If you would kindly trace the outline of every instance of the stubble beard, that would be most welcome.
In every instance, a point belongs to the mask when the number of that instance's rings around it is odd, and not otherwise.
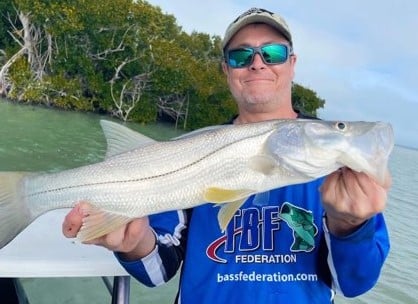
[[[273,96],[272,92],[266,92],[258,93],[257,95],[249,94],[241,94],[238,96],[234,96],[238,104],[242,107],[251,112],[258,113],[265,113],[271,111],[275,108],[278,107],[278,103],[277,96]]]

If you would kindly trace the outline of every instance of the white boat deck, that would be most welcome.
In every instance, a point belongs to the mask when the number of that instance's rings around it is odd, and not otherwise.
[[[61,226],[65,215],[70,210],[66,209],[61,209],[48,212],[37,219],[11,242],[7,246],[0,250],[0,277],[13,278],[19,279],[26,278],[44,278],[95,277],[99,278],[106,277],[115,277],[115,288],[113,288],[113,299],[112,303],[129,303],[129,276],[116,260],[111,251],[97,246],[85,245],[75,240],[65,238],[61,231]],[[106,292],[105,288],[102,292]]]

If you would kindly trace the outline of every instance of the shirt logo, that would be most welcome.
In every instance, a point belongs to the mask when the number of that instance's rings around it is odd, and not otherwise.
[[[284,222],[292,231],[293,241],[289,248],[290,252],[311,252],[315,247],[315,237],[318,233],[318,229],[313,220],[312,212],[296,206],[288,202],[284,202],[281,207],[275,206],[268,206],[260,208],[252,207],[238,210],[229,224],[224,235],[214,241],[207,247],[206,254],[212,260],[218,263],[227,263],[227,260],[221,257],[223,255],[231,254],[237,251],[241,253],[250,253],[256,250],[262,249],[266,253],[273,253],[275,246],[275,236],[281,228],[281,226]]]

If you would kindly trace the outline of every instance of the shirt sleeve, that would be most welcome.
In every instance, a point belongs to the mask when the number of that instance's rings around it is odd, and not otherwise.
[[[170,280],[177,272],[184,258],[187,234],[187,223],[191,210],[172,211],[149,216],[151,226],[156,234],[157,242],[156,246],[152,252],[147,256],[139,260],[131,261],[124,261],[116,251],[115,256],[126,271],[140,282],[147,286],[152,287],[161,285]]]
[[[354,297],[364,293],[372,288],[376,284],[385,260],[389,252],[390,244],[387,229],[383,215],[380,213],[370,219],[365,223],[356,231],[350,235],[345,237],[337,237],[329,233],[324,217],[324,226],[325,240],[329,251],[327,259],[328,264],[332,277],[333,289],[338,290],[344,297]]]

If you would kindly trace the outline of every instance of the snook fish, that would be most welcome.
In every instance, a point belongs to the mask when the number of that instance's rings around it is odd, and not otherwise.
[[[344,166],[363,172],[380,181],[384,178],[390,153],[395,142],[391,124],[380,122],[339,122],[294,119],[290,120],[275,120],[242,125],[226,125],[202,129],[169,141],[157,142],[118,124],[107,121],[100,121],[109,147],[103,162],[55,173],[0,172],[0,249],[6,245],[38,216],[52,209],[73,207],[79,201],[91,202],[86,217],[78,236],[81,241],[86,241],[108,233],[136,218],[165,211],[188,208],[209,202],[221,204],[218,218],[221,230],[225,228],[235,212],[250,195],[287,185],[309,181],[328,174]]]

